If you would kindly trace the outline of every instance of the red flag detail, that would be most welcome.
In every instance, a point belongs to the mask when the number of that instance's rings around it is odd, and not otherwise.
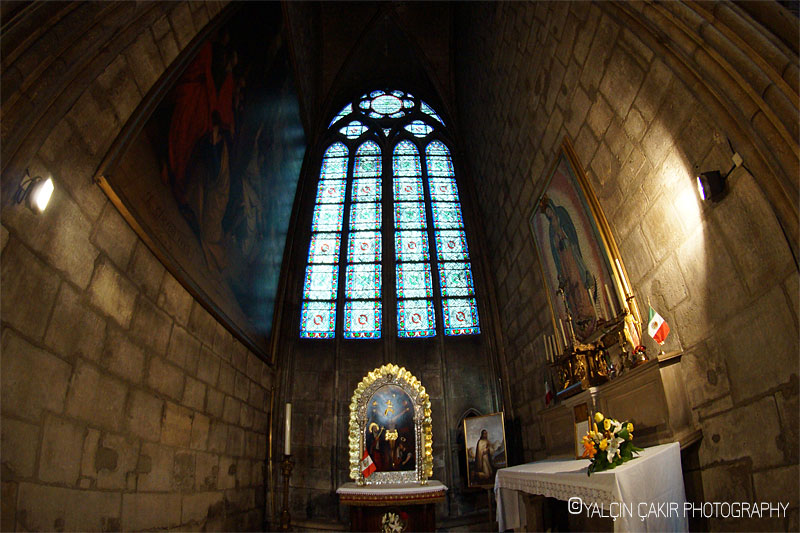
[[[360,462],[360,466],[362,473],[365,478],[369,477],[372,473],[376,471],[376,467],[368,453],[365,448],[362,458]]]

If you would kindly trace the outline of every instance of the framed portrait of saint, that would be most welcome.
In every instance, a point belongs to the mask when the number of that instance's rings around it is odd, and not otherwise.
[[[496,471],[501,468],[508,466],[503,411],[492,414],[464,419],[464,431],[465,439],[468,487],[493,487]]]
[[[548,298],[555,335],[560,348],[574,340],[579,343],[591,342],[595,333],[604,325],[621,320],[626,304],[623,283],[627,278],[619,256],[619,252],[603,212],[568,138],[565,138],[555,159],[544,179],[529,221],[541,268],[544,287]],[[637,316],[639,309],[631,309]]]

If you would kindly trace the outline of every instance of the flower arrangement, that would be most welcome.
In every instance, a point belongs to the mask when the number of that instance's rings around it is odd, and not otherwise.
[[[614,419],[606,418],[601,412],[595,412],[593,427],[583,438],[584,452],[582,457],[591,459],[587,475],[613,468],[635,458],[634,454],[643,451],[632,444],[634,425],[629,422],[621,423]]]

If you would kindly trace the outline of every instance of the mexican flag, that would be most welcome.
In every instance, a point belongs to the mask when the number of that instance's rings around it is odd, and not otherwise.
[[[376,467],[374,463],[368,453],[366,449],[365,449],[361,460],[359,464],[363,475],[365,478],[369,477],[372,473],[376,471]]]
[[[670,330],[668,325],[664,319],[649,305],[648,334],[660,345],[662,346]]]
[[[553,392],[550,385],[549,379],[545,378],[545,403],[547,407],[552,400],[553,400]]]

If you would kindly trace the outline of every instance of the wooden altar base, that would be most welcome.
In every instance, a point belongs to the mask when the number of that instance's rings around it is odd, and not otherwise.
[[[354,483],[346,483],[337,490],[341,503],[350,506],[351,531],[363,531],[378,532],[382,530],[384,520],[398,520],[405,525],[404,531],[421,531],[432,532],[436,530],[435,507],[437,503],[444,501],[447,487],[435,480],[430,480],[424,485],[414,483],[358,486]]]

